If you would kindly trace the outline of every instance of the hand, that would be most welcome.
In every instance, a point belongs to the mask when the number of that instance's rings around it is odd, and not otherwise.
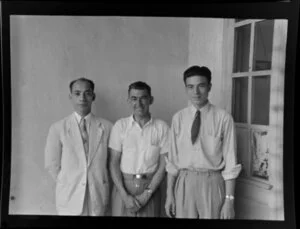
[[[135,196],[136,199],[139,203],[141,207],[146,205],[146,204],[149,200],[151,196],[151,194],[145,190],[144,192],[139,195]]]
[[[168,194],[166,199],[165,208],[166,213],[168,217],[173,218],[175,217],[176,213],[175,199],[173,194]]]
[[[131,195],[127,195],[123,197],[122,198],[125,204],[125,207],[131,211],[132,212],[137,212],[141,207],[141,206],[137,200],[132,196]]]
[[[225,201],[222,207],[220,214],[220,219],[233,219],[235,215],[234,208],[234,201],[232,200],[225,199]]]

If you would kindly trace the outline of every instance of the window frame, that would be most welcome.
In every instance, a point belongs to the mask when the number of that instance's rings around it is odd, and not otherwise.
[[[224,38],[223,45],[224,71],[226,79],[224,84],[225,92],[232,96],[229,97],[227,104],[225,104],[226,109],[232,113],[233,109],[233,78],[242,77],[248,77],[248,100],[247,123],[243,123],[235,122],[236,129],[245,130],[249,133],[246,134],[248,146],[242,156],[245,175],[240,175],[237,180],[266,190],[271,190],[275,185],[282,187],[283,183],[282,179],[283,169],[283,160],[278,161],[274,162],[273,159],[269,158],[269,165],[268,172],[269,178],[267,180],[253,176],[252,171],[252,165],[251,138],[251,134],[253,130],[260,131],[268,131],[268,135],[273,138],[276,137],[281,140],[278,142],[272,142],[269,147],[269,150],[272,151],[272,156],[276,155],[278,157],[283,159],[283,148],[278,149],[276,145],[281,144],[283,145],[283,111],[275,113],[271,111],[271,106],[275,105],[279,105],[283,107],[283,97],[279,95],[273,95],[272,90],[279,86],[283,91],[284,87],[285,49],[286,51],[287,29],[287,20],[274,20],[272,55],[271,61],[272,61],[270,70],[266,70],[252,71],[253,61],[255,23],[266,20],[268,19],[249,19],[235,22],[235,19],[226,19],[224,22]],[[264,75],[270,75],[270,90],[269,125],[265,125],[251,124],[251,112],[252,100],[251,96],[252,86],[252,78],[256,76],[261,76]],[[235,28],[251,23],[250,38],[249,62],[250,64],[248,72],[238,72],[234,73],[234,50]],[[284,51],[284,55],[275,51],[274,47],[280,47]],[[280,178],[276,177],[273,173],[275,167],[275,170],[280,170]],[[277,67],[279,67],[284,70],[279,73]]]

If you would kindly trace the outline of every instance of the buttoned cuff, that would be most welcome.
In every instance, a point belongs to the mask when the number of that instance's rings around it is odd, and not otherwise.
[[[240,172],[242,167],[241,164],[237,164],[237,165],[230,169],[231,170],[226,170],[222,171],[222,175],[224,179],[224,180],[235,179],[237,178]]]

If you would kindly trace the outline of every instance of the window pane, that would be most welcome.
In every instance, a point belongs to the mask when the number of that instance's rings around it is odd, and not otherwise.
[[[254,46],[253,65],[253,69],[254,71],[263,70],[267,70],[271,69],[272,52],[273,40],[274,20],[264,20],[266,21],[257,22],[255,25],[255,31]]]
[[[267,131],[255,131],[253,130],[251,134],[251,145],[252,163],[251,161],[252,167],[252,176],[260,178],[267,180],[269,179],[269,156],[268,139],[268,135]]]
[[[247,118],[248,94],[248,78],[246,77],[241,77],[237,78],[233,78],[233,115],[235,122],[245,123],[247,122]]]
[[[267,76],[256,76],[252,78],[252,116],[252,124],[270,125],[269,124],[269,115],[270,95],[270,77],[269,75]]]
[[[234,67],[233,72],[245,72],[249,70],[249,60],[250,40],[250,24],[235,28],[234,52]]]
[[[240,176],[249,176],[250,174],[250,169],[249,144],[249,136],[250,136],[248,128],[244,128],[236,126],[236,132],[237,152],[238,152],[237,155],[238,163],[241,164],[242,164],[242,170]]]

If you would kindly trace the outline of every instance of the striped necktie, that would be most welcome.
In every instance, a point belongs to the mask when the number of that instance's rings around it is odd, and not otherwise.
[[[194,144],[199,134],[200,127],[201,123],[201,114],[199,110],[197,110],[192,126],[191,131],[191,138],[192,144]]]
[[[86,126],[86,119],[82,118],[79,125],[81,133],[82,138],[85,151],[86,155],[87,156],[88,156],[89,148],[89,139]]]

